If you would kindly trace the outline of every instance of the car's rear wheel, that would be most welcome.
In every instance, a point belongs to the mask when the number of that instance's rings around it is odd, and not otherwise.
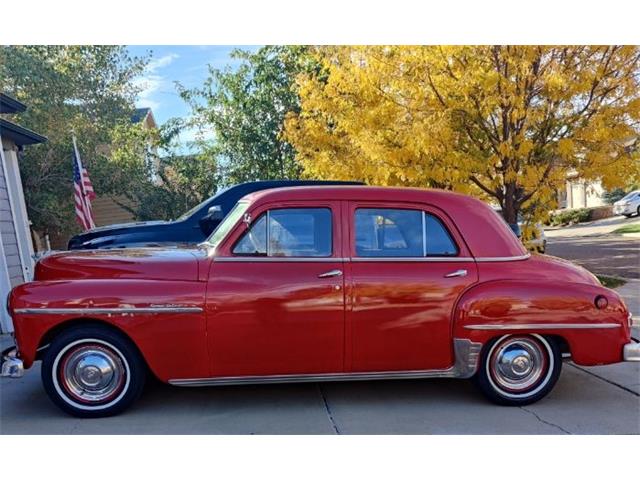
[[[552,390],[560,374],[562,363],[561,352],[553,341],[536,334],[530,335],[507,335],[494,339],[487,344],[483,350],[480,367],[474,378],[477,385],[487,398],[498,404],[516,406],[531,404],[543,398]]]
[[[118,332],[102,326],[86,326],[64,331],[52,341],[43,358],[41,375],[44,387],[51,400],[60,408],[69,414],[79,417],[104,417],[119,413],[131,405],[140,395],[144,387],[146,372],[144,361],[133,343],[123,335]]]

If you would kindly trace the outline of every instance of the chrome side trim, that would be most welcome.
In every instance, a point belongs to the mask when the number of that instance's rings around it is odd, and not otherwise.
[[[274,262],[278,263],[283,262],[296,262],[300,263],[305,262],[310,262],[331,263],[348,261],[348,258],[326,257],[270,257],[248,256],[246,257],[214,257],[214,262],[265,262],[269,263]]]
[[[475,257],[476,262],[501,262],[518,261],[525,260],[531,257],[531,253],[526,253],[528,254],[518,256],[500,257]]]
[[[538,323],[531,324],[481,324],[467,325],[463,328],[473,330],[547,330],[570,329],[603,329],[618,328],[622,326],[617,323],[591,323],[593,324],[584,323],[546,324]]]
[[[258,256],[214,257],[214,261],[219,262],[328,262],[411,262],[497,262],[520,261],[530,258],[530,254],[510,257],[444,257],[355,257],[347,258],[325,257],[268,257]]]
[[[454,348],[456,359],[454,366],[445,369],[398,371],[369,372],[287,375],[249,376],[236,376],[184,379],[170,379],[168,383],[178,386],[204,386],[227,385],[259,384],[295,383],[326,381],[345,381],[403,379],[450,378],[468,378],[474,375],[478,367],[478,358],[483,344],[464,339],[454,339]]]
[[[73,315],[96,314],[104,315],[117,314],[155,314],[178,313],[200,313],[204,310],[200,307],[123,307],[121,308],[30,308],[16,309],[14,313],[21,314],[52,314]]]

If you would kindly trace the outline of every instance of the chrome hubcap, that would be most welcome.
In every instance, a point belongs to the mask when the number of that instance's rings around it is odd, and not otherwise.
[[[517,337],[507,339],[496,348],[491,358],[491,374],[497,384],[502,388],[508,391],[524,391],[538,383],[545,372],[547,362],[542,347],[533,339]]]
[[[125,374],[123,363],[116,353],[106,348],[96,345],[85,345],[77,348],[70,352],[64,360],[62,367],[62,381],[66,391],[78,400],[91,403],[108,400],[122,390]]]

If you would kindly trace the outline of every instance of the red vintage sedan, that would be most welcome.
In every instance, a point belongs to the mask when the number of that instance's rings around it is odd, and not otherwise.
[[[630,338],[631,316],[620,297],[583,268],[553,257],[529,255],[501,217],[483,202],[459,194],[430,190],[355,186],[351,187],[300,187],[262,191],[243,198],[206,242],[193,249],[139,249],[69,252],[47,256],[38,262],[34,281],[14,288],[9,300],[17,347],[3,354],[2,375],[17,376],[41,359],[43,387],[56,405],[75,416],[94,417],[115,414],[132,404],[141,393],[148,373],[174,386],[196,386],[259,383],[447,377],[472,378],[491,401],[506,405],[522,405],[537,401],[550,392],[560,373],[563,356],[582,366],[640,360],[640,346]]]

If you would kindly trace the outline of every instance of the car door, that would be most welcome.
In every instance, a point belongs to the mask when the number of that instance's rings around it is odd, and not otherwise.
[[[349,246],[350,258],[347,281],[347,319],[349,369],[354,372],[427,370],[447,368],[453,364],[451,320],[457,297],[471,284],[477,281],[476,264],[449,218],[440,210],[420,204],[349,202],[346,212],[350,229]]]
[[[344,282],[339,202],[298,202],[290,204],[267,205],[248,212],[244,219],[252,218],[248,225],[242,222],[227,238],[211,264],[206,301],[208,341],[212,376],[246,376],[289,375],[344,372]]]

